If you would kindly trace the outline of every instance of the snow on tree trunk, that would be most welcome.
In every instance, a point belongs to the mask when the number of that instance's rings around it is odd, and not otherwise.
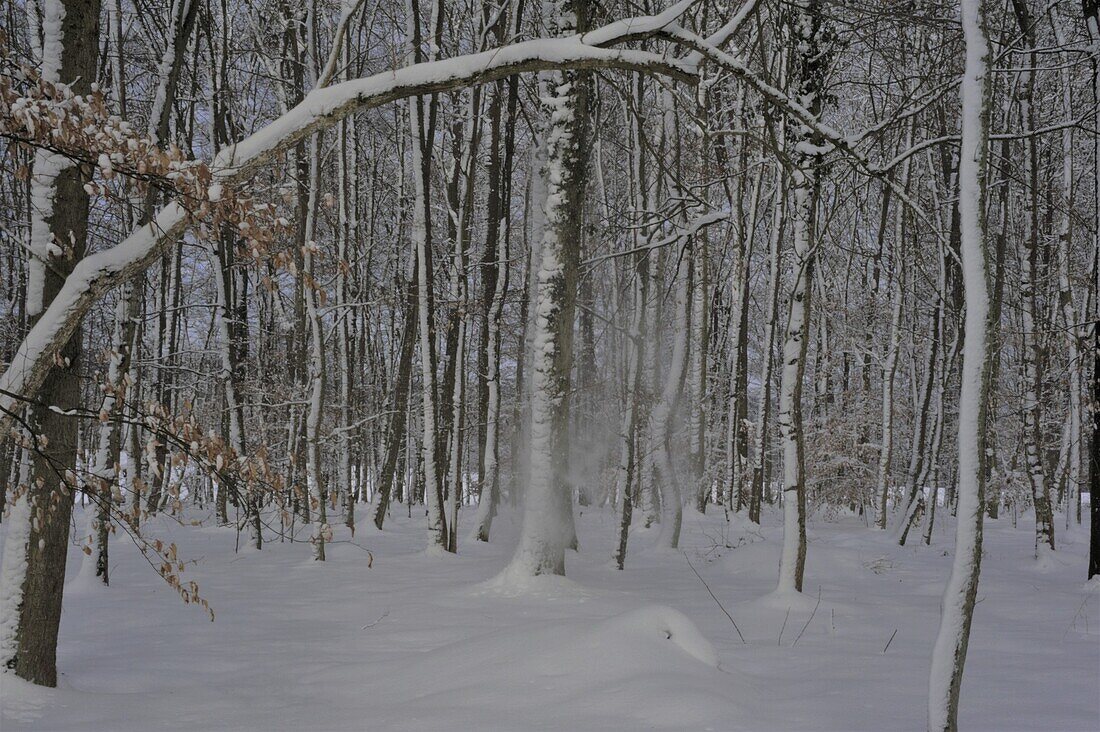
[[[796,124],[792,130],[791,170],[793,262],[795,277],[791,293],[783,352],[778,423],[783,453],[783,486],[784,534],[777,587],[778,592],[802,591],[806,551],[805,516],[806,486],[804,464],[804,442],[801,400],[806,357],[814,261],[815,213],[817,201],[819,153],[821,138],[806,125]],[[823,102],[821,91],[828,65],[827,38],[829,31],[822,15],[819,0],[801,0],[792,19],[792,34],[797,52],[794,57],[797,93],[803,104],[812,115],[819,115]]]
[[[477,540],[487,542],[490,534],[492,521],[495,515],[500,491],[499,445],[501,396],[500,391],[500,349],[501,345],[500,324],[505,296],[506,274],[500,271],[497,276],[486,323],[488,330],[487,359],[487,417],[483,484],[476,518]],[[500,266],[508,266],[502,261]]]
[[[706,428],[707,420],[706,405],[709,308],[708,303],[709,287],[707,242],[704,234],[700,234],[694,242],[690,317],[691,333],[690,366],[689,370],[690,400],[689,440],[691,491],[698,511],[704,513],[710,491],[705,479],[706,471]]]
[[[448,544],[437,453],[438,438],[437,431],[436,382],[431,304],[432,270],[430,262],[428,192],[431,159],[430,154],[432,141],[427,138],[427,126],[425,104],[421,97],[410,101],[409,112],[411,131],[411,173],[414,183],[414,196],[411,237],[415,248],[418,271],[417,304],[420,345],[422,404],[422,453],[425,503],[428,515],[427,535],[429,552],[446,551]],[[415,63],[419,50],[420,29],[416,12],[409,12],[411,49],[410,62]]]
[[[3,667],[36,684],[55,687],[57,678],[56,649],[61,612],[78,451],[77,421],[64,413],[80,406],[81,337],[77,323],[60,348],[50,354],[57,363],[30,394],[49,408],[28,410],[24,418],[32,427],[32,464],[21,509],[12,508],[0,592],[0,645],[3,649]],[[27,312],[33,328],[62,291],[67,279],[84,255],[87,235],[88,201],[83,172],[72,163],[44,151],[37,152],[32,173],[30,257],[27,288]],[[88,94],[92,81],[86,70],[96,68],[99,10],[98,1],[48,0],[42,4],[42,76],[48,82],[71,82],[75,94]],[[39,434],[49,441],[42,444]]]
[[[1040,321],[1038,294],[1040,233],[1039,202],[1039,164],[1036,138],[1032,136],[1025,141],[1026,152],[1024,170],[1029,192],[1027,235],[1019,246],[1021,259],[1020,288],[1022,326],[1022,356],[1024,376],[1024,451],[1036,522],[1035,553],[1037,558],[1044,545],[1051,550],[1055,549],[1053,518],[1049,482],[1042,452],[1043,425],[1041,396],[1043,384],[1043,346],[1038,331],[1043,325]],[[1011,0],[1016,19],[1028,50],[1027,63],[1020,73],[1021,89],[1018,94],[1021,118],[1030,130],[1036,128],[1036,116],[1033,103],[1035,76],[1031,71],[1038,63],[1034,25],[1027,0]]]
[[[353,484],[351,463],[352,441],[352,327],[353,311],[348,308],[349,279],[351,252],[358,244],[353,197],[355,192],[349,180],[355,168],[356,154],[354,130],[355,117],[342,121],[338,127],[337,162],[338,207],[336,280],[335,305],[338,309],[337,320],[337,369],[340,421],[337,445],[338,459],[338,489],[342,496],[346,524],[353,537],[355,532],[355,514],[356,492]],[[346,75],[351,59],[349,43],[344,42],[341,55]],[[342,13],[347,14],[355,3],[344,0]],[[360,490],[366,491],[365,486],[359,485]],[[349,155],[352,163],[349,169]]]
[[[22,449],[16,476],[14,495],[5,523],[7,527],[4,539],[4,550],[0,567],[0,674],[14,668],[19,645],[18,635],[25,580],[28,567],[28,544],[31,535],[32,511],[26,493],[31,473],[30,450]],[[29,440],[30,436],[23,434],[23,440]]]
[[[515,577],[565,573],[565,548],[574,540],[567,473],[570,380],[577,265],[587,166],[588,97],[585,76],[572,71],[549,73],[543,102],[550,114],[546,145],[544,224],[534,312],[529,473],[520,539],[509,570]],[[553,35],[567,36],[587,27],[587,0],[560,0],[554,3],[547,20]]]
[[[740,510],[751,503],[751,489],[746,493],[744,482],[747,467],[748,383],[747,375],[748,355],[748,314],[750,303],[749,267],[765,167],[762,160],[756,164],[749,202],[750,210],[745,224],[741,184],[734,180],[735,200],[739,209],[735,221],[738,240],[735,245],[731,275],[731,298],[732,310],[729,330],[730,352],[730,373],[727,412],[727,473],[729,484],[726,506],[728,510]],[[741,147],[740,161],[743,166],[748,163],[747,144]]]
[[[643,238],[640,228],[635,227],[631,238],[635,251],[632,261],[634,274],[630,277],[631,317],[625,340],[626,370],[624,388],[624,406],[621,424],[619,459],[616,471],[616,481],[622,502],[618,542],[614,555],[617,569],[624,570],[628,542],[638,481],[637,439],[642,366],[645,355],[646,304],[649,293],[649,255],[640,248]],[[640,74],[634,76],[632,87],[632,127],[633,135],[630,153],[632,202],[636,216],[643,216],[647,209],[645,177],[644,119],[642,105],[644,94],[643,78]]]
[[[781,166],[777,166],[776,185],[773,202],[768,261],[769,279],[760,381],[761,389],[757,416],[752,485],[748,512],[750,521],[760,524],[767,462],[768,437],[770,426],[774,359],[773,355],[776,325],[778,320],[779,271],[782,237],[785,219],[787,178]],[[782,131],[776,138],[782,140]]]
[[[683,392],[688,350],[690,298],[691,241],[686,241],[676,254],[678,258],[674,278],[674,319],[672,327],[672,351],[661,394],[650,415],[650,433],[653,449],[652,466],[655,481],[659,487],[662,512],[657,546],[677,549],[682,521],[682,493],[679,478],[672,460],[671,445],[673,420]]]
[[[122,421],[119,401],[125,399],[127,389],[122,376],[129,370],[130,353],[136,322],[135,314],[132,309],[134,301],[133,284],[128,282],[116,304],[108,371],[103,387],[104,397],[99,413],[100,425],[97,446],[91,469],[93,487],[98,493],[96,517],[92,527],[92,554],[95,564],[95,574],[105,585],[109,585],[109,549],[108,542],[112,508],[123,504],[119,478]]]
[[[1074,184],[1074,131],[1068,128],[1062,131],[1062,217],[1058,229],[1058,302],[1062,311],[1062,324],[1066,334],[1066,351],[1069,370],[1069,421],[1067,425],[1068,444],[1066,452],[1066,481],[1068,485],[1067,518],[1071,508],[1076,513],[1077,523],[1081,523],[1081,375],[1085,370],[1081,360],[1081,344],[1085,339],[1085,329],[1078,323],[1077,308],[1074,303],[1074,289],[1069,280],[1069,254],[1073,239]],[[1073,111],[1067,54],[1063,55],[1063,63],[1068,65],[1062,69],[1063,107],[1067,118]],[[1055,22],[1055,29],[1060,43],[1062,33]]]
[[[965,302],[965,327],[958,425],[958,480],[955,549],[950,577],[943,596],[941,620],[933,650],[929,681],[928,730],[934,732],[957,729],[958,703],[980,572],[983,519],[984,459],[986,436],[986,404],[989,361],[986,345],[990,327],[984,218],[985,174],[988,139],[987,77],[989,66],[989,46],[985,31],[981,0],[960,0],[965,49],[965,64],[961,86],[961,135],[959,169],[959,210],[961,230],[960,250]]]
[[[330,530],[327,520],[327,492],[324,484],[321,463],[320,427],[323,415],[326,374],[326,358],[323,329],[319,308],[319,285],[315,278],[314,259],[319,250],[314,239],[316,232],[316,213],[320,183],[320,136],[314,136],[309,143],[309,192],[306,212],[305,239],[301,288],[305,302],[310,338],[309,369],[309,404],[306,419],[306,472],[311,512],[315,512],[310,540],[314,548],[314,560],[325,561],[325,542],[329,539]]]

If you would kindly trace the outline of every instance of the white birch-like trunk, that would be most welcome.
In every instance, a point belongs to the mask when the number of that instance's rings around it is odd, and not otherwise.
[[[417,98],[410,101],[409,112],[411,132],[411,176],[414,182],[414,196],[411,237],[416,253],[418,272],[417,304],[420,347],[422,402],[422,439],[421,444],[424,484],[424,498],[428,516],[427,536],[429,552],[447,551],[447,533],[437,461],[437,433],[436,385],[430,310],[430,288],[428,258],[428,206],[424,154],[430,150],[431,140],[425,141],[424,99]],[[416,13],[409,12],[410,39],[419,36],[411,26],[415,23]],[[415,63],[415,49],[410,54],[410,63]]]
[[[351,410],[352,392],[351,353],[353,333],[350,325],[353,315],[348,305],[348,277],[351,266],[349,260],[351,249],[359,243],[352,237],[356,223],[351,220],[353,206],[350,199],[355,189],[349,185],[349,154],[352,161],[351,171],[355,169],[356,147],[349,145],[349,139],[354,143],[354,133],[349,133],[356,120],[353,116],[340,122],[337,133],[337,167],[338,205],[336,278],[334,303],[337,314],[337,370],[340,422],[341,427],[337,443],[338,463],[338,489],[342,498],[346,524],[353,537],[355,532],[355,514],[356,492],[353,484],[351,460],[352,443]],[[346,70],[351,61],[350,44],[345,40],[340,54]],[[347,14],[354,2],[344,1],[342,13]],[[365,491],[365,486],[359,488]]]
[[[692,243],[687,240],[679,251],[674,278],[674,319],[672,329],[672,351],[661,394],[650,415],[650,434],[652,447],[651,466],[661,499],[661,520],[657,546],[677,549],[682,521],[682,492],[678,475],[672,461],[671,450],[672,426],[674,417],[682,396],[687,360],[689,326]]]
[[[749,505],[749,521],[759,524],[765,486],[765,475],[767,471],[767,449],[770,424],[774,359],[773,351],[778,311],[780,249],[785,218],[787,178],[781,167],[777,167],[775,191],[773,201],[768,260],[769,278],[760,380],[761,395],[759,401],[755,433],[753,482]]]
[[[960,0],[965,49],[965,64],[961,86],[961,132],[959,178],[960,249],[966,309],[958,425],[958,474],[956,538],[952,569],[943,597],[941,620],[933,650],[929,680],[928,727],[930,732],[957,730],[959,696],[980,572],[983,519],[984,455],[986,406],[989,363],[987,344],[989,306],[984,217],[984,182],[988,140],[987,78],[990,52],[980,0]]]
[[[1036,558],[1045,547],[1053,550],[1055,546],[1052,507],[1042,448],[1043,431],[1042,406],[1040,399],[1043,377],[1041,364],[1043,347],[1038,331],[1040,327],[1038,294],[1040,230],[1039,209],[1039,162],[1036,139],[1032,137],[1025,141],[1024,176],[1029,189],[1026,234],[1018,244],[1020,259],[1020,287],[1022,334],[1022,357],[1024,377],[1023,422],[1025,463],[1031,489],[1036,524],[1035,533],[1035,552]],[[1031,70],[1037,63],[1035,31],[1027,0],[1013,0],[1014,11],[1029,51],[1024,67],[1020,72],[1020,91],[1018,95],[1021,119],[1032,130],[1037,125],[1033,104],[1035,77]]]
[[[811,130],[802,124],[794,129],[795,143],[791,149],[792,233],[794,255],[793,267],[795,275],[789,303],[789,311],[783,350],[778,423],[783,454],[783,496],[784,534],[777,586],[777,592],[801,592],[806,554],[805,511],[806,487],[804,464],[804,443],[801,401],[808,338],[810,297],[812,292],[814,257],[815,217],[819,157]],[[804,105],[814,114],[819,114],[822,103],[820,92],[827,64],[822,54],[821,37],[826,30],[818,0],[799,0],[792,23],[797,52],[797,91]]]
[[[744,372],[748,362],[746,353],[748,340],[746,330],[749,301],[749,266],[765,167],[761,160],[756,164],[750,198],[750,209],[747,224],[738,226],[739,241],[734,247],[734,262],[731,273],[731,310],[729,331],[730,349],[730,382],[727,409],[727,469],[729,485],[726,507],[730,510],[739,510],[752,499],[745,494],[744,483],[746,467],[746,431],[748,422],[747,405],[747,376]],[[741,187],[735,183],[738,201]]]

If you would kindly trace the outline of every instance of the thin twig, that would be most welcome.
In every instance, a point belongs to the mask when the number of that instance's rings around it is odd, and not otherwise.
[[[812,620],[820,604],[821,598],[821,589],[819,585],[817,596],[817,601],[812,611],[810,616],[792,644],[792,648],[797,645],[798,640],[800,639]]]
[[[379,623],[391,613],[388,608],[383,614],[374,621],[370,623],[361,627],[361,630],[365,630],[373,627]]]
[[[885,654],[892,642],[898,631],[898,629],[895,629],[889,639],[886,645],[883,650],[884,655]]]
[[[735,620],[722,603],[716,596],[706,582],[694,567],[691,562],[686,552],[684,552],[685,559],[693,572],[703,585],[722,611],[731,622],[740,639],[743,644],[748,644],[741,632]]]

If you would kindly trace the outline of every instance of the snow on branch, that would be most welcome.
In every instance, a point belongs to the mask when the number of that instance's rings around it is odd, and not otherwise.
[[[697,79],[693,66],[651,52],[604,48],[611,44],[658,33],[692,4],[685,0],[663,15],[631,21],[621,21],[583,36],[526,41],[483,52],[418,64],[313,90],[301,103],[249,137],[221,151],[209,168],[215,190],[231,189],[261,165],[308,136],[331,126],[354,111],[380,106],[397,100],[491,82],[514,74],[559,69],[618,69],[663,75],[689,83]],[[171,200],[150,223],[137,228],[118,245],[82,259],[21,344],[0,381],[0,391],[16,394],[33,394],[51,369],[53,356],[75,332],[82,317],[101,296],[147,268],[186,230],[191,214],[185,201]],[[27,131],[42,131],[45,127],[27,116],[13,117],[13,111],[21,102],[9,94],[0,99],[0,120],[22,120]],[[16,406],[9,396],[0,396],[5,413],[0,416],[0,434],[6,434],[12,425],[8,412]],[[48,132],[40,142],[34,135],[7,134],[10,138],[50,146]]]

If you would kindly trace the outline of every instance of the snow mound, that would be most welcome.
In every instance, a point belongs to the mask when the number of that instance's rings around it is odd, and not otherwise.
[[[475,586],[473,594],[494,595],[505,597],[526,597],[552,601],[566,599],[583,600],[589,597],[589,592],[575,582],[562,576],[548,574],[533,576],[510,563],[497,575]]]
[[[714,647],[685,615],[667,606],[654,605],[641,608],[610,618],[597,626],[592,632],[592,636],[649,642],[655,638],[668,640],[689,656],[708,666],[717,668],[719,664],[717,652]]]
[[[450,718],[462,729],[501,730],[532,729],[704,729],[737,716],[739,710],[729,693],[730,677],[718,669],[718,652],[686,616],[667,606],[649,605],[610,617],[562,622],[530,622],[498,628],[389,663],[384,662],[375,669],[386,679],[388,704],[372,715],[378,729],[394,730],[421,729],[418,718],[409,718],[408,709],[416,709],[426,718]],[[527,612],[526,596],[515,607],[494,610],[504,616]],[[324,670],[315,682],[322,688],[337,681],[327,674],[347,673]],[[510,710],[502,717],[499,709]]]

